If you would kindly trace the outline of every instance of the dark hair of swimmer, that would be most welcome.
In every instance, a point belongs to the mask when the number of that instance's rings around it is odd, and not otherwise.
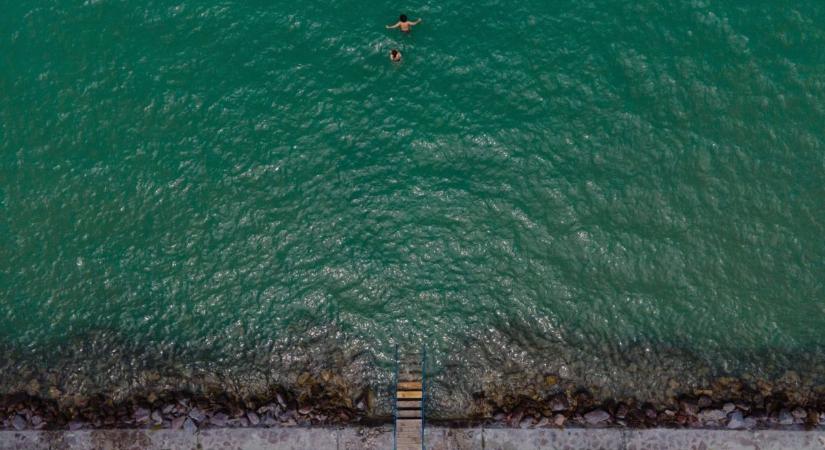
[[[407,22],[408,20],[407,16],[405,14],[401,14],[399,20],[401,22]]]
[[[398,54],[398,50],[396,49],[392,49],[391,52],[392,56],[394,57]]]

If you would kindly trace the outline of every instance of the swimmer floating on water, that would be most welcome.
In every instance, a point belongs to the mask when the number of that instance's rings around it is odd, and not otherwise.
[[[396,62],[400,62],[401,60],[401,53],[396,49],[392,49],[390,53],[390,57],[391,61]]]
[[[419,19],[413,22],[410,22],[405,14],[401,14],[397,23],[393,25],[387,25],[386,28],[389,29],[399,28],[403,32],[409,33],[414,25],[416,25],[420,23],[422,19]]]

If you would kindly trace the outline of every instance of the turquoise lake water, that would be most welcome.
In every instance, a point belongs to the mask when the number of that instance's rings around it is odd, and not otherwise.
[[[356,379],[386,382],[395,344],[428,346],[438,393],[457,404],[482,383],[503,383],[532,374],[553,373],[619,393],[654,391],[673,375],[697,384],[715,373],[753,373],[770,376],[790,369],[813,374],[825,355],[825,9],[823,1],[467,1],[368,2],[37,0],[4,4],[0,25],[0,345],[4,390],[13,390],[37,373],[52,373],[77,390],[125,390],[140,384],[139,371],[159,365],[184,374],[218,372],[236,380],[286,382],[306,368],[335,367]],[[383,29],[401,12],[424,19],[411,35]],[[393,65],[386,56],[391,48],[401,48],[405,61]]]

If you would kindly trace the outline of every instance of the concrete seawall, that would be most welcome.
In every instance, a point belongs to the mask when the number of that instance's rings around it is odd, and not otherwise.
[[[657,450],[713,449],[718,450],[825,450],[825,431],[767,430],[756,431],[660,429],[526,429],[477,427],[467,428],[432,427],[426,431],[427,448],[431,450],[468,450],[472,449],[521,450]],[[159,449],[170,450],[260,450],[267,449],[290,450],[341,450],[380,449],[387,450],[392,448],[392,428],[384,427],[318,427],[306,428],[294,427],[259,429],[209,429],[191,433],[183,431],[163,430],[27,431],[0,431],[0,450],[58,450],[62,449],[95,450]]]

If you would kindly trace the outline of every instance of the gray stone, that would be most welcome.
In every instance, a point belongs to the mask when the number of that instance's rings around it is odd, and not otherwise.
[[[278,422],[275,418],[268,414],[263,420],[263,422],[262,422],[264,426],[271,427],[277,424],[278,424]]]
[[[566,421],[567,420],[565,416],[561,414],[556,414],[553,421],[554,424],[559,427],[562,427]]]
[[[249,411],[246,415],[250,425],[255,426],[257,426],[260,422],[260,417],[255,412]]]
[[[780,425],[791,425],[794,423],[794,419],[792,415],[791,415],[789,411],[783,409],[783,410],[780,411],[777,421]]]
[[[279,406],[273,403],[272,403],[265,405],[257,409],[257,414],[262,415],[263,415],[269,412],[273,412],[273,411],[277,412]]]
[[[150,416],[150,411],[144,408],[139,407],[135,409],[133,416],[134,420],[138,423],[143,423],[148,422]]]
[[[281,394],[277,393],[276,395],[276,399],[278,403],[281,407],[282,408],[286,409],[287,405]]]
[[[610,414],[605,411],[600,409],[596,409],[585,414],[584,418],[587,423],[593,425],[602,423],[608,421],[610,418]]]
[[[718,422],[724,420],[726,416],[725,412],[719,409],[710,409],[701,411],[698,416],[701,421],[705,423],[709,423]]]
[[[769,422],[769,418],[768,417],[764,412],[760,411],[756,411],[748,416],[750,418],[755,420],[760,423],[765,423]]]
[[[222,413],[219,412],[211,417],[210,419],[210,423],[218,427],[223,427],[226,425],[228,418],[226,414]]]
[[[194,421],[190,418],[186,418],[183,424],[183,429],[188,432],[193,433],[197,430],[197,426]]]
[[[76,431],[81,429],[85,426],[85,422],[75,421],[70,421],[68,424],[68,429],[71,431]]]
[[[154,424],[160,424],[163,422],[163,418],[161,412],[157,410],[156,410],[151,413],[151,419]]]
[[[235,427],[240,427],[245,428],[250,427],[250,423],[249,421],[246,417],[242,417],[242,418],[233,419],[229,421],[230,426]]]
[[[28,424],[24,416],[18,414],[14,417],[12,421],[12,425],[14,429],[20,431],[26,429]]]
[[[297,424],[297,423],[294,419],[290,418],[281,423],[282,426],[289,427],[296,426]]]
[[[177,430],[182,428],[185,420],[187,419],[186,416],[180,416],[172,419],[170,423],[170,428],[174,430]]]
[[[726,428],[733,429],[741,429],[746,427],[742,413],[739,411],[733,411],[729,417],[729,421]]]
[[[559,412],[567,410],[569,406],[569,404],[565,396],[561,395],[557,395],[552,399],[550,403],[550,407],[553,412]]]
[[[507,421],[509,425],[514,426],[518,426],[521,420],[524,415],[524,413],[521,409],[516,411],[512,412]]]
[[[734,411],[735,408],[736,410],[736,406],[732,403],[728,402],[723,405],[723,411],[727,414],[729,414]]]
[[[682,409],[685,413],[686,414],[690,416],[696,416],[698,415],[699,409],[698,405],[692,402],[683,402],[681,403]]]
[[[201,422],[205,419],[205,415],[203,411],[196,407],[189,412],[188,417],[197,422]]]
[[[796,407],[791,413],[795,420],[796,419],[805,419],[807,416],[807,412],[803,409],[799,407]]]

